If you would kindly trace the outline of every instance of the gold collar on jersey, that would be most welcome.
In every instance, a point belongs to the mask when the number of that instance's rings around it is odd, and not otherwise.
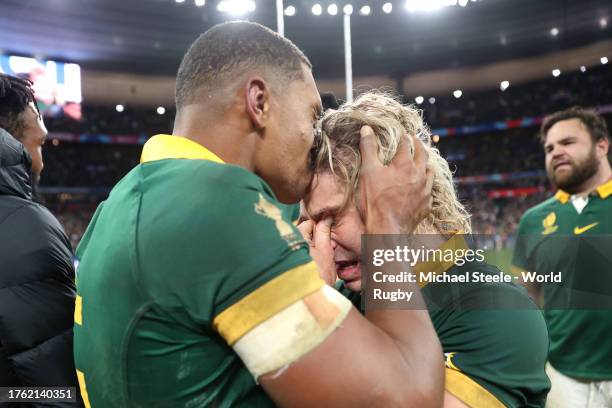
[[[599,186],[595,190],[602,199],[605,199],[611,195],[612,195],[612,180],[611,180]],[[555,196],[563,205],[568,202],[571,196],[572,195],[562,190],[558,190]]]
[[[203,146],[189,139],[183,137],[163,134],[159,134],[150,138],[143,147],[140,163],[143,163],[166,159],[184,159],[207,160],[219,163],[224,163],[222,159]]]

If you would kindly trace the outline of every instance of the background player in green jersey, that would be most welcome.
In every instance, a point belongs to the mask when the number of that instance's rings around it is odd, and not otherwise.
[[[562,283],[529,284],[528,288],[534,299],[543,304],[551,341],[547,371],[553,385],[548,400],[549,407],[612,407],[612,311],[610,305],[612,298],[612,175],[610,167],[610,137],[604,119],[593,112],[576,107],[553,114],[546,118],[541,127],[541,139],[545,152],[546,169],[551,183],[559,189],[554,196],[527,211],[521,218],[513,260],[517,271],[534,271],[540,273],[562,271]]]
[[[313,172],[309,156],[318,127],[321,104],[308,59],[292,43],[259,24],[236,22],[214,26],[194,42],[180,65],[176,85],[177,113],[173,135],[156,135],[144,145],[141,162],[116,185],[105,202],[100,205],[80,244],[75,315],[75,364],[85,405],[97,407],[154,407],[355,406],[439,406],[443,396],[443,369],[440,346],[428,314],[424,310],[394,312],[384,311],[364,317],[347,300],[321,280],[318,270],[327,265],[324,256],[317,267],[308,253],[308,246],[280,204],[298,203],[309,187]],[[364,161],[363,187],[368,191],[368,231],[394,233],[411,229],[429,212],[431,188],[421,145],[417,143],[415,161],[402,149],[387,168]],[[405,193],[388,188],[389,183],[411,182]],[[318,249],[328,248],[329,262],[333,264],[331,244],[323,235]],[[396,326],[411,328],[397,333]]]
[[[363,207],[359,194],[360,160],[368,161],[368,154],[377,155],[383,163],[389,162],[399,146],[410,144],[407,134],[417,135],[427,146],[428,166],[434,175],[432,193],[434,210],[413,230],[417,234],[430,234],[438,240],[434,247],[459,247],[466,244],[459,234],[471,232],[469,215],[457,198],[449,166],[436,149],[430,146],[430,133],[417,110],[401,104],[389,96],[375,93],[368,93],[325,115],[323,125],[329,148],[321,153],[312,190],[303,202],[306,221],[298,225],[305,235],[328,233],[332,239],[337,276],[343,280],[340,289],[357,304],[362,285],[362,273],[360,269],[361,237],[364,232]],[[550,384],[544,371],[548,344],[548,339],[544,319],[523,288],[512,284],[456,285],[442,293],[443,286],[430,283],[422,288],[424,299],[435,301],[436,307],[429,307],[432,320],[445,354],[434,356],[446,362],[446,378],[445,407],[543,407]],[[493,275],[500,271],[485,263],[471,262],[461,266],[440,264],[435,272],[454,274],[475,271]],[[361,153],[359,149],[360,132],[366,133],[376,148]],[[331,229],[323,231],[318,226],[323,219],[331,220]],[[511,308],[502,310],[496,303],[501,299],[511,302]],[[398,182],[392,188],[407,193],[408,186]],[[457,300],[465,302],[466,308],[456,308],[450,303]],[[408,327],[396,326],[396,330],[409,331]],[[315,243],[312,253],[316,257],[318,249]],[[418,263],[412,270],[419,271]]]

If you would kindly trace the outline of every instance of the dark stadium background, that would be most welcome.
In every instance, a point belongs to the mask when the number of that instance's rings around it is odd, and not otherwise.
[[[384,87],[423,109],[425,119],[439,137],[439,147],[455,171],[460,196],[473,214],[474,232],[492,236],[490,245],[500,250],[511,246],[521,213],[552,193],[544,172],[543,151],[537,139],[538,126],[543,115],[574,105],[597,108],[610,124],[612,112],[612,65],[606,62],[612,55],[612,2],[601,0],[481,0],[464,2],[432,12],[407,12],[402,1],[392,1],[393,11],[388,14],[381,11],[382,1],[335,1],[340,10],[350,2],[355,10],[352,18],[354,78],[356,91]],[[66,0],[3,0],[0,5],[0,54],[27,56],[81,64],[84,114],[81,122],[65,117],[45,119],[50,135],[44,150],[45,166],[40,185],[41,198],[61,221],[75,248],[97,204],[104,199],[114,184],[138,162],[142,143],[153,134],[172,132],[172,82],[182,55],[197,35],[218,22],[236,18],[217,10],[218,1],[209,0],[200,8],[191,0]],[[285,17],[285,35],[303,49],[312,62],[321,93],[334,92],[341,101],[344,97],[344,54],[341,10],[335,17],[325,11],[333,1],[285,0],[285,7],[294,6],[297,14]],[[256,0],[256,11],[240,16],[276,29],[275,1]],[[323,14],[315,17],[310,8],[320,2]],[[358,13],[364,4],[372,7],[369,16]],[[506,90],[500,89],[501,81],[510,81]],[[459,99],[452,93],[462,90]]]

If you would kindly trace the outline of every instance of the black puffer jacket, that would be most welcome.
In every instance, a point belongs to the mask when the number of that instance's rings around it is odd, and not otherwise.
[[[78,390],[72,349],[74,304],[76,293],[70,243],[56,218],[44,207],[32,201],[32,189],[30,183],[31,159],[22,145],[4,130],[0,129],[0,386],[74,387]],[[53,402],[50,406],[63,406]]]

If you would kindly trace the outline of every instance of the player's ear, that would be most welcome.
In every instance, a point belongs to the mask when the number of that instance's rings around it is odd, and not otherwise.
[[[264,79],[260,77],[255,77],[247,79],[245,90],[246,110],[252,124],[253,128],[257,131],[261,130],[265,128],[269,119],[269,115],[270,93],[268,85]]]
[[[610,146],[610,141],[608,138],[604,137],[602,138],[596,142],[596,149],[600,157],[606,157],[608,154]]]

